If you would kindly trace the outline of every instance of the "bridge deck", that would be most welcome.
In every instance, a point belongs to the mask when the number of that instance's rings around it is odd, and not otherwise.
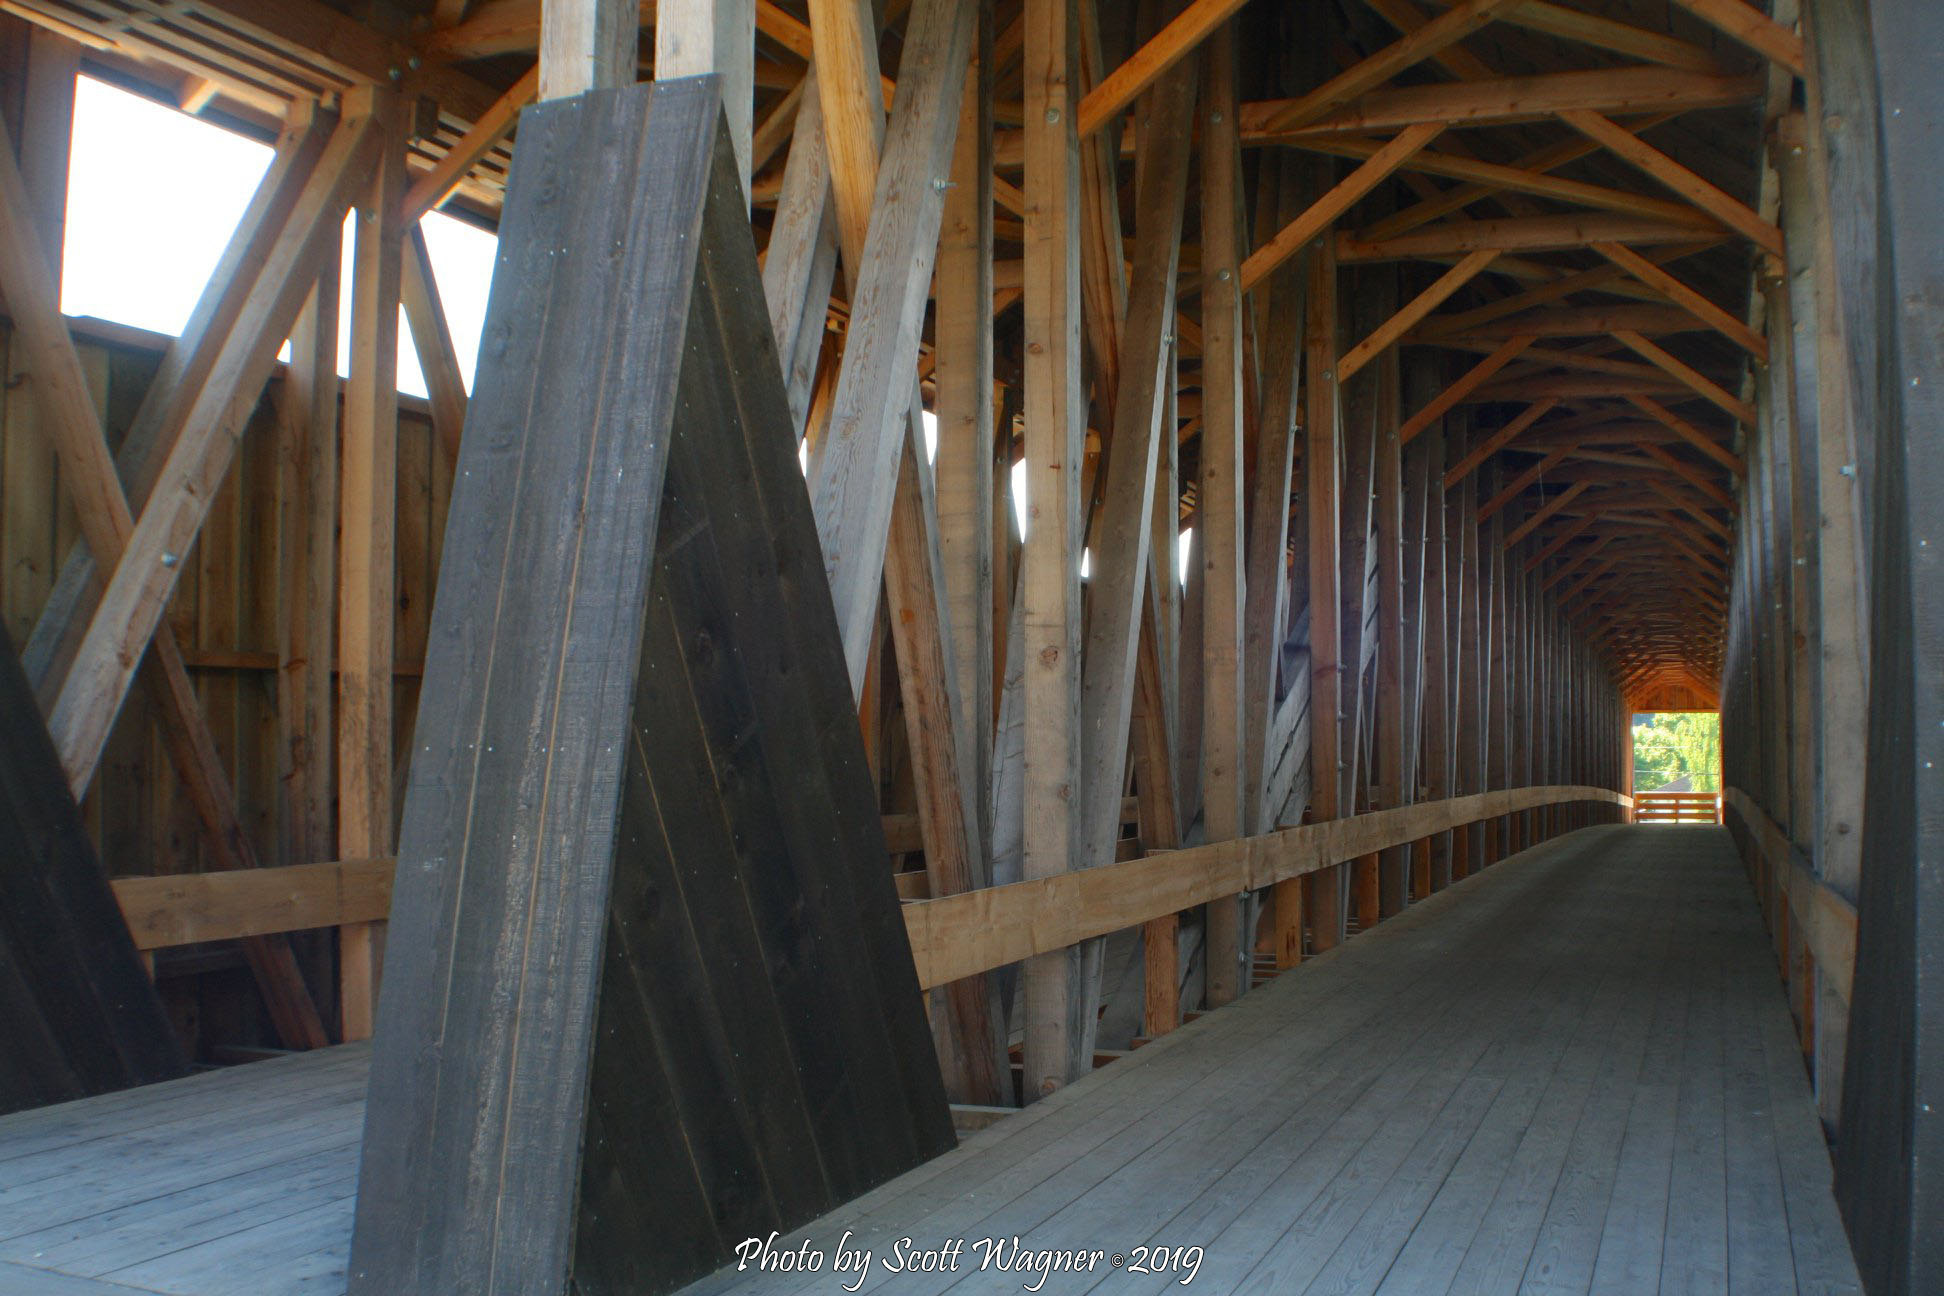
[[[874,1253],[863,1291],[1017,1291],[1036,1277],[981,1269],[976,1240],[1021,1238],[1027,1251],[1103,1250],[1108,1256],[1145,1244],[1203,1248],[1191,1290],[1290,1293],[1821,1293],[1859,1290],[1828,1187],[1829,1167],[1759,918],[1722,829],[1709,828],[1596,828],[1506,862],[993,1128],[805,1231],[827,1258],[815,1275],[720,1273],[690,1291],[837,1292],[858,1280],[832,1274],[839,1237]],[[0,1119],[0,1294],[341,1292],[362,1094],[363,1051],[347,1048]],[[1162,1291],[1184,1276],[1116,1273],[1105,1259],[1093,1274],[1054,1273],[1043,1291]],[[894,1243],[909,1236],[920,1249],[966,1240],[955,1273],[888,1273]]]

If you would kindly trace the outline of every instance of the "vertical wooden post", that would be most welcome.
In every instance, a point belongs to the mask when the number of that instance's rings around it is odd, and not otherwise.
[[[542,0],[538,98],[546,101],[629,84],[634,82],[640,18],[635,0]]]
[[[5,428],[0,437],[0,572],[0,616],[23,654],[28,656],[34,625],[56,584],[56,575],[73,534],[73,511],[50,490],[58,475],[52,439],[35,431],[38,419],[53,417],[42,413],[24,358],[27,349],[16,338],[8,348],[4,375],[8,393],[4,408]],[[17,26],[17,39],[9,42],[11,56],[19,60],[12,80],[19,97],[2,104],[40,251],[58,293],[61,275],[75,74],[79,63],[79,47],[58,35],[9,16],[4,22]]]
[[[1143,924],[1144,992],[1142,1034],[1154,1039],[1175,1029],[1180,1019],[1178,915],[1170,914]]]
[[[1076,106],[1076,34],[1072,0],[1027,0],[1024,17],[1025,273],[1025,451],[1030,519],[1022,559],[1025,721],[1024,872],[1029,879],[1067,872],[1077,852],[1079,722],[1080,558],[1079,488],[1085,420],[1081,391],[1078,212],[1080,206]],[[1025,1098],[1042,1098],[1084,1072],[1074,1047],[1085,1033],[1074,1017],[1083,999],[1077,977],[1079,951],[1070,949],[1034,957],[1026,963]]]
[[[1454,641],[1460,654],[1459,689],[1456,730],[1459,748],[1455,771],[1454,794],[1467,795],[1486,790],[1485,671],[1490,659],[1484,575],[1480,565],[1478,527],[1476,521],[1479,473],[1470,473],[1460,483],[1450,525],[1454,530],[1460,582]],[[1484,824],[1480,822],[1467,825],[1458,831],[1462,841],[1456,875],[1461,879],[1480,869],[1487,861]]]
[[[936,278],[937,301],[935,395],[938,436],[935,468],[940,554],[951,621],[960,723],[973,756],[971,778],[978,804],[979,841],[990,842],[993,693],[994,432],[992,298],[992,95],[990,4],[982,2],[977,43],[967,78],[952,166],[952,186],[945,197]]]
[[[1305,330],[1307,511],[1311,665],[1310,724],[1313,817],[1320,822],[1340,816],[1342,685],[1341,641],[1342,573],[1340,564],[1341,506],[1339,393],[1335,370],[1337,351],[1337,273],[1333,230],[1326,230],[1317,244],[1310,267]],[[1344,935],[1343,870],[1340,865],[1306,876],[1313,947],[1320,953],[1339,945]]]
[[[395,482],[397,430],[396,370],[402,250],[406,106],[394,90],[373,89],[372,111],[381,123],[383,143],[375,173],[355,211],[350,380],[345,387],[341,482],[338,678],[339,850],[352,857],[387,856],[393,852],[392,776]],[[340,1005],[342,1038],[350,1040],[370,1038],[380,962],[378,925],[359,923],[340,928]]]
[[[283,609],[279,621],[278,720],[283,864],[313,863],[337,858],[333,840],[331,751],[338,462],[338,385],[336,369],[340,266],[330,257],[291,335],[291,361],[279,392],[279,592]]]
[[[1203,801],[1206,838],[1213,843],[1242,835],[1242,627],[1244,570],[1242,560],[1242,354],[1238,230],[1235,211],[1239,161],[1232,34],[1224,30],[1205,44],[1201,167],[1202,231],[1203,420],[1197,505],[1199,554],[1203,569]],[[1244,989],[1239,902],[1227,896],[1207,905],[1207,998],[1212,1008],[1234,1000]]]
[[[657,80],[707,74],[720,76],[722,101],[745,195],[749,192],[754,81],[755,0],[660,0],[654,11],[654,75]]]
[[[1484,742],[1482,791],[1504,789],[1506,762],[1505,745],[1507,733],[1505,598],[1505,576],[1501,538],[1501,514],[1495,513],[1487,531],[1479,536],[1481,588],[1482,670],[1480,689],[1480,715]],[[1483,852],[1477,863],[1488,867],[1501,859],[1504,852],[1504,821],[1500,816],[1485,820]],[[1496,495],[1499,484],[1496,468],[1489,464],[1480,483],[1480,494]]]
[[[1452,661],[1450,599],[1455,582],[1448,570],[1446,491],[1442,481],[1445,468],[1445,434],[1442,426],[1434,426],[1422,434],[1428,483],[1426,502],[1423,607],[1423,714],[1420,733],[1425,797],[1435,802],[1453,796]],[[1429,842],[1427,868],[1420,897],[1448,886],[1453,878],[1454,832],[1436,834]]]
[[[1375,387],[1375,452],[1373,482],[1378,603],[1375,728],[1376,795],[1373,808],[1391,808],[1409,803],[1405,757],[1406,700],[1404,682],[1403,464],[1399,425],[1399,371],[1397,350],[1387,347],[1371,367]],[[1405,909],[1409,848],[1399,847],[1381,853],[1377,874],[1377,915],[1381,920]]]
[[[1821,82],[1835,60],[1819,54],[1807,84],[1806,208],[1803,212],[1814,287],[1813,340],[1816,404],[1815,476],[1819,517],[1816,614],[1819,650],[1814,681],[1821,707],[1818,806],[1814,857],[1822,880],[1846,897],[1855,898],[1860,877],[1867,738],[1869,627],[1859,503],[1861,480],[1856,446],[1858,413],[1874,393],[1852,391],[1852,376],[1861,369],[1850,348],[1844,278],[1833,220],[1832,165],[1841,165],[1848,143],[1829,132]],[[1818,1004],[1817,1097],[1826,1124],[1834,1126],[1839,1113],[1848,1012],[1840,997],[1830,993]],[[1832,52],[1855,40],[1853,33],[1832,33],[1826,47]],[[1813,6],[1805,16],[1813,19],[1821,10]],[[1812,30],[1811,50],[1821,50]]]

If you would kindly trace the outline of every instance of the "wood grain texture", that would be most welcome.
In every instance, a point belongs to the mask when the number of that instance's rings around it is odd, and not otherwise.
[[[713,82],[698,80],[592,95],[530,111],[506,217],[480,372],[458,472],[401,842],[390,967],[381,1004],[351,1290],[559,1291],[661,1291],[722,1261],[743,1237],[800,1221],[949,1146],[952,1133],[889,876],[742,205]]]
[[[0,1029],[9,1043],[0,1052],[0,1113],[172,1078],[186,1070],[181,1050],[151,986],[62,777],[59,762],[5,628],[0,626],[0,732],[8,735],[0,750]]]

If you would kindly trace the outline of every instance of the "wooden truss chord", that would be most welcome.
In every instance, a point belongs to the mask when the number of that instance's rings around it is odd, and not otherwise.
[[[1686,243],[1711,233],[1715,224],[1698,211],[1691,222],[1613,213],[1580,213],[1442,223],[1383,240],[1367,241],[1350,234],[1338,235],[1338,257],[1346,263],[1459,256],[1486,249],[1506,251],[1554,251],[1582,248],[1598,241],[1650,244]]]
[[[1433,122],[1408,126],[1274,236],[1244,260],[1239,272],[1243,292],[1251,291],[1267,275],[1322,234],[1341,215],[1443,130],[1442,124]]]
[[[235,450],[238,429],[254,407],[280,346],[311,287],[319,258],[334,252],[342,214],[374,163],[381,138],[374,119],[366,114],[342,122],[268,256],[183,424],[183,434],[170,451],[113,574],[54,707],[50,726],[72,783],[85,785],[97,762],[110,725],[180,573],[181,559],[201,526]]]
[[[1489,24],[1500,12],[1516,6],[1522,0],[1462,0],[1456,6],[1301,97],[1277,108],[1262,124],[1268,131],[1286,131],[1308,124],[1334,108],[1380,86],[1398,74]]]
[[[1399,431],[1399,440],[1406,444],[1438,419],[1464,401],[1481,385],[1532,345],[1532,337],[1517,337],[1508,340],[1474,366],[1425,406],[1405,420]]]
[[[1631,330],[1617,330],[1611,335],[1695,393],[1746,425],[1754,425],[1756,415],[1752,405],[1736,397],[1658,345]]]
[[[1298,136],[1358,135],[1395,130],[1433,120],[1452,127],[1510,124],[1534,121],[1572,110],[1627,116],[1734,106],[1758,101],[1767,90],[1764,77],[1675,72],[1663,68],[1624,67],[1379,90],[1298,126],[1270,126],[1298,101],[1277,100],[1253,101],[1240,109],[1244,145],[1286,142]]]
[[[1495,250],[1484,250],[1470,254],[1394,314],[1367,337],[1345,352],[1338,362],[1339,381],[1346,381],[1372,359],[1395,342],[1464,285],[1490,265],[1500,254]]]
[[[1766,339],[1739,319],[1729,313],[1646,257],[1621,244],[1609,242],[1592,244],[1593,249],[1640,282],[1659,291],[1702,323],[1716,330],[1764,364],[1768,362],[1769,349]]]
[[[1561,119],[1669,188],[1728,227],[1743,234],[1777,257],[1784,253],[1781,231],[1736,199],[1600,113],[1589,109],[1566,109],[1559,114]]]

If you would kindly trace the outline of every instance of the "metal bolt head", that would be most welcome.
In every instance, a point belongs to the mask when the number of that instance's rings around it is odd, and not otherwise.
[[[161,556],[161,563],[166,568],[172,568],[176,566],[179,560],[175,553],[165,551]]]

